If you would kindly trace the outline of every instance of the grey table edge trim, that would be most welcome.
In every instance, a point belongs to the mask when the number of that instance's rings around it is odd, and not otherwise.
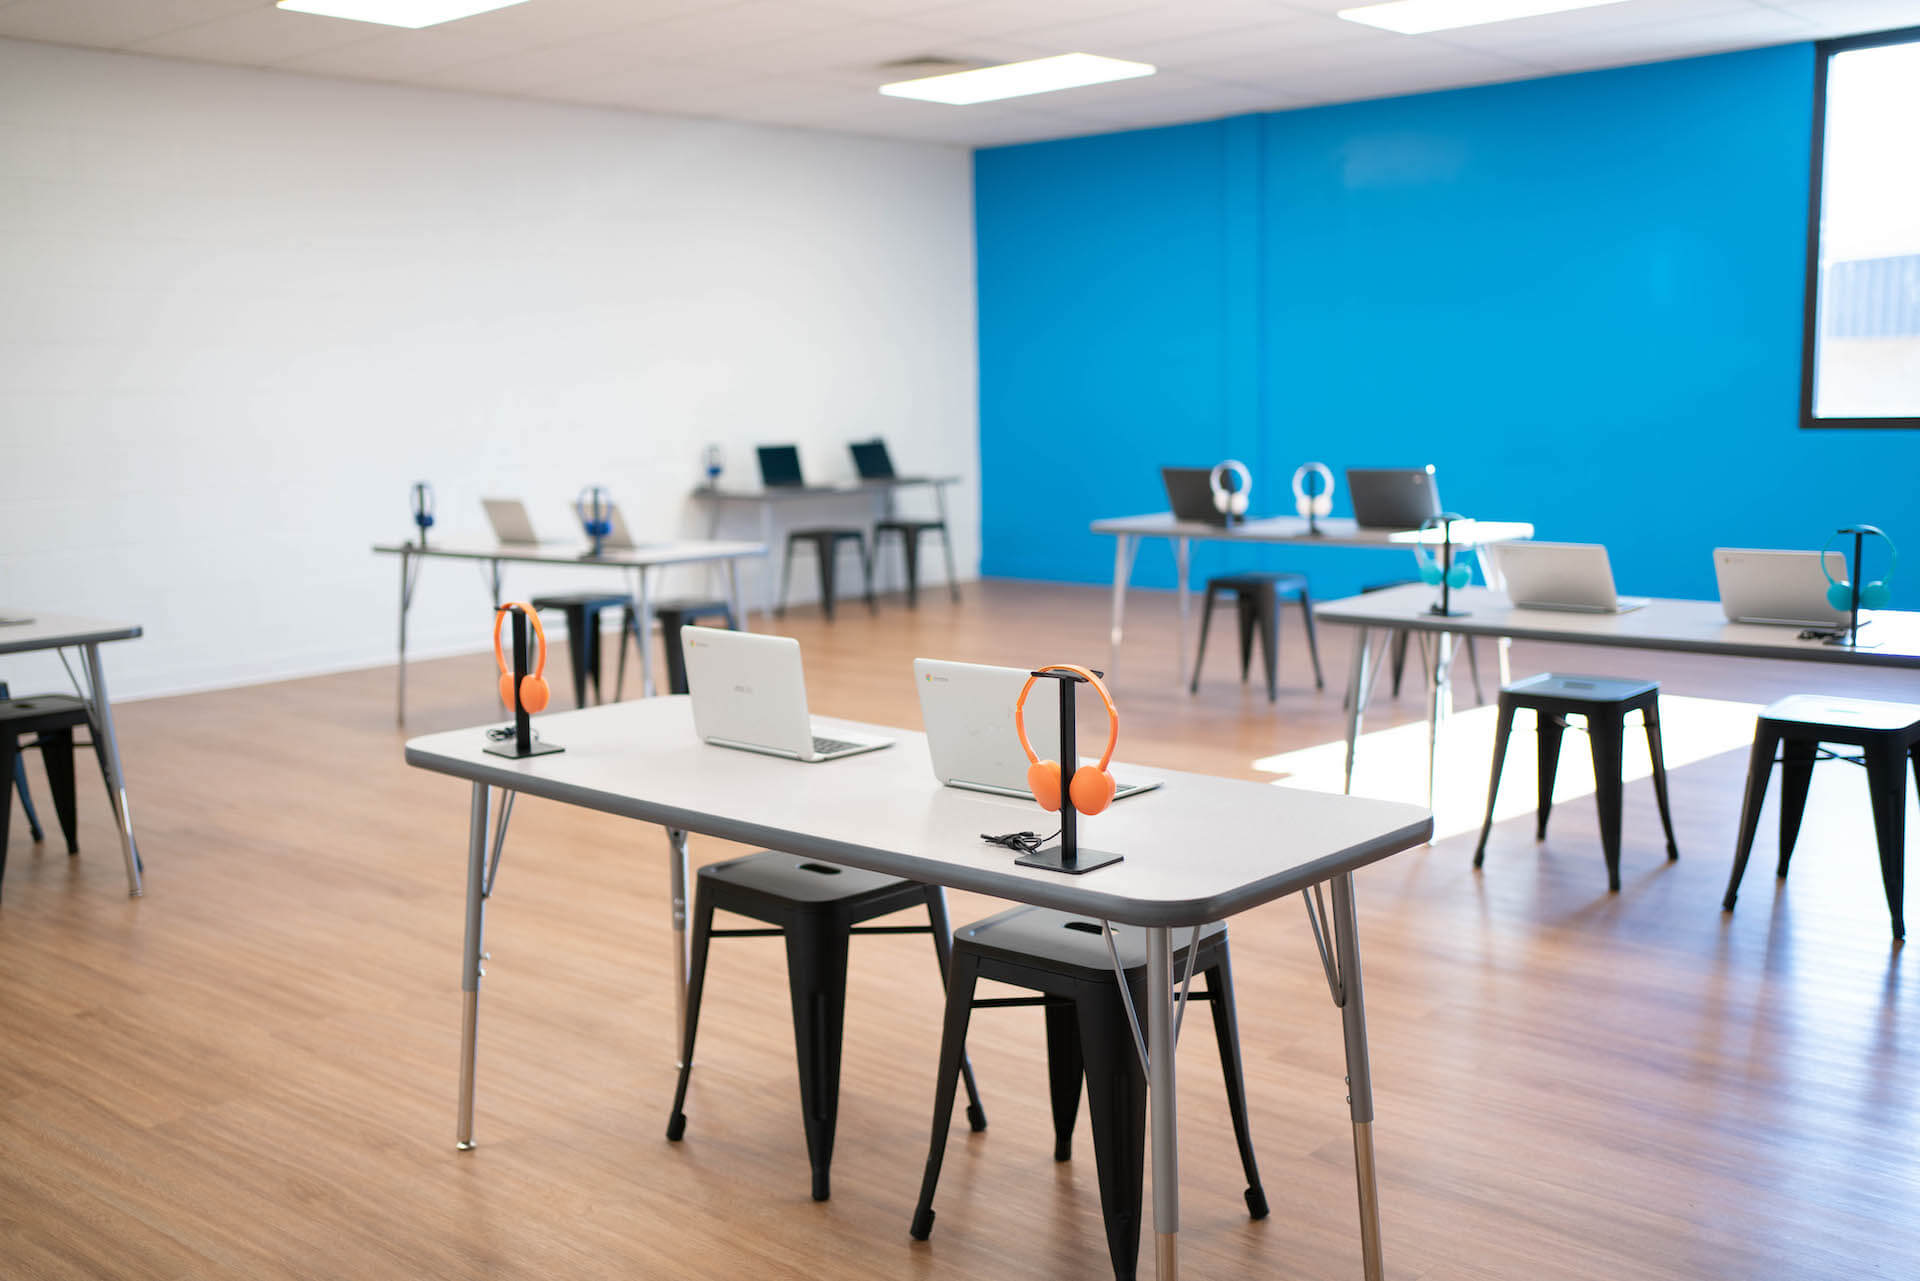
[[[404,760],[410,766],[665,827],[829,861],[835,861],[942,886],[1142,927],[1184,927],[1221,920],[1429,841],[1434,830],[1431,816],[1312,863],[1299,865],[1226,894],[1187,900],[1150,902],[1098,893],[1096,872],[1061,879],[1057,885],[1030,877],[1001,874],[869,847],[857,847],[717,815],[566,784],[532,774],[504,775],[501,767],[440,756],[407,746]]]
[[[722,550],[696,550],[674,555],[609,554],[597,557],[558,550],[551,553],[531,553],[502,548],[498,550],[461,550],[394,544],[377,544],[372,547],[373,554],[399,555],[403,554],[444,559],[461,559],[561,566],[575,565],[593,568],[644,568],[766,556],[769,548],[763,543],[742,541],[736,545],[723,541],[717,544]],[[705,540],[691,540],[696,546]]]
[[[6,628],[0,628],[0,654],[30,652],[140,638],[144,634],[141,625],[125,625],[97,631],[77,632],[50,639],[44,638],[27,643],[7,643]]]
[[[1342,612],[1336,605],[1316,606],[1313,612],[1317,622],[1364,627],[1509,638],[1517,640],[1792,661],[1833,662],[1897,668],[1920,668],[1920,655],[1871,649],[1848,650],[1815,642],[1773,645],[1695,640],[1670,636],[1561,630],[1529,620],[1522,627],[1514,627],[1510,618],[1497,624],[1476,620],[1471,614],[1448,617],[1433,615],[1385,616]]]

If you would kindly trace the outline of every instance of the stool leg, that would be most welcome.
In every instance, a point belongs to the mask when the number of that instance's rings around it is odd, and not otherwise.
[[[694,1049],[710,947],[714,908],[710,893],[703,887],[697,887],[692,925],[693,930],[679,1074],[666,1136],[671,1141],[679,1141],[684,1135],[686,1120],[683,1108],[694,1058]]]
[[[593,692],[593,700],[595,704],[603,703],[602,658],[603,647],[601,643],[599,609],[585,609],[583,613],[583,636],[584,664]]]
[[[1270,587],[1257,595],[1255,602],[1259,636],[1270,703],[1277,701],[1277,675],[1280,639],[1278,622],[1279,600],[1277,592]]]
[[[1109,989],[1075,1002],[1085,1060],[1088,1111],[1095,1150],[1097,1179],[1110,1255],[1116,1281],[1135,1281],[1138,1259],[1146,1141],[1147,1082],[1136,1053],[1118,992]],[[1136,1008],[1144,1003],[1144,984],[1135,994]]]
[[[0,888],[3,888],[4,876],[12,806],[13,786],[9,783],[4,793],[0,795]],[[0,767],[4,767],[8,778],[13,778],[20,760],[18,739],[12,733],[0,732]]]
[[[1308,590],[1304,587],[1299,590],[1299,602],[1302,609],[1306,635],[1315,679],[1316,690],[1325,689],[1317,643],[1317,634],[1311,598]]]
[[[1781,794],[1779,814],[1779,854],[1776,876],[1782,879],[1787,876],[1791,854],[1797,843],[1819,745],[1809,741],[1783,741],[1780,750],[1779,770],[1781,781]]]
[[[77,801],[72,728],[42,731],[39,737],[39,746],[57,818],[70,856],[78,853],[77,838]]]
[[[1904,886],[1906,784],[1903,749],[1891,744],[1875,744],[1867,747],[1864,756],[1884,887],[1890,912],[1893,937],[1897,941],[1904,940],[1903,890]]]
[[[1205,653],[1211,618],[1218,593],[1213,586],[1208,585],[1202,609],[1202,620],[1201,627],[1190,686],[1190,694],[1196,694]]]
[[[1657,805],[1667,843],[1667,852],[1670,861],[1678,859],[1679,855],[1672,822],[1662,739],[1656,699],[1643,710],[1644,729],[1646,733]]]
[[[1538,749],[1536,828],[1536,840],[1544,840],[1553,800],[1553,791],[1566,724],[1559,716],[1542,711],[1536,713],[1536,729]]]
[[[874,563],[877,548],[871,550],[863,535],[855,540],[862,564],[865,600],[871,611],[877,611],[877,599],[875,594]],[[903,536],[903,544],[912,541]]]
[[[803,1118],[812,1173],[812,1196],[817,1202],[830,1199],[829,1173],[836,1128],[848,954],[849,928],[844,922],[806,913],[787,925],[785,935]]]
[[[1049,1002],[1044,1008],[1050,1101],[1055,1134],[1054,1157],[1056,1163],[1071,1159],[1072,1139],[1078,1112],[1085,1067],[1078,1029],[1077,1015],[1071,1001]]]
[[[1588,734],[1592,753],[1603,853],[1606,859],[1610,892],[1621,889],[1620,869],[1623,797],[1624,714],[1617,711],[1610,715],[1589,715]]]
[[[785,616],[790,592],[793,555],[796,540],[790,535],[786,544],[782,568],[779,600],[774,612],[778,616]]]
[[[930,1146],[920,1195],[910,1228],[910,1235],[917,1240],[928,1240],[935,1216],[932,1205],[950,1129],[953,1104],[977,980],[978,964],[972,953],[955,952],[949,978],[933,1115]]]
[[[1249,676],[1254,634],[1258,619],[1257,600],[1245,592],[1237,592],[1235,598],[1238,632],[1241,679],[1244,686]]]
[[[16,751],[13,755],[10,786],[17,790],[23,814],[27,821],[32,842],[38,843],[44,840],[44,832],[31,798],[25,766],[24,756]]]
[[[1515,707],[1503,697],[1499,703],[1491,773],[1489,781],[1485,815],[1473,862],[1475,869],[1483,866],[1485,849],[1494,819],[1496,798],[1515,715]]]
[[[1745,872],[1758,827],[1760,814],[1780,737],[1779,733],[1763,721],[1757,724],[1751,751],[1735,856],[1730,878],[1723,900],[1723,910],[1730,910],[1734,908],[1740,884]]]
[[[1473,636],[1469,635],[1464,638],[1473,689],[1477,706],[1485,703],[1477,655],[1477,646]]]
[[[1404,628],[1395,633],[1391,654],[1392,670],[1391,694],[1396,700],[1400,694],[1409,642],[1410,632]]]
[[[564,610],[568,631],[568,647],[572,684],[577,707],[585,707],[588,674],[589,644],[586,634],[585,611],[582,607],[570,606]]]
[[[819,540],[815,543],[823,612],[830,622],[834,617],[836,591],[838,540],[828,537]]]
[[[934,940],[938,967],[944,992],[951,968],[951,933],[943,887],[928,884],[925,890],[931,932]],[[960,1070],[969,1097],[968,1118],[970,1127],[974,1132],[984,1131],[987,1123],[970,1060],[963,1047]]]
[[[1247,1185],[1244,1195],[1251,1218],[1257,1220],[1267,1217],[1269,1210],[1259,1175],[1250,1133],[1243,1068],[1230,964],[1225,938],[1221,937],[1219,961],[1205,971],[1205,978],[1232,1123]]]
[[[678,618],[662,619],[662,639],[665,658],[669,694],[687,694],[690,688],[686,672],[684,647]]]
[[[902,544],[908,602],[910,608],[917,608],[918,562],[918,536],[913,530],[902,530],[900,534]]]
[[[639,637],[637,612],[629,605],[623,609],[621,629],[617,655],[615,702],[622,701],[624,696],[624,675],[629,639]],[[637,643],[645,644],[644,638]]]

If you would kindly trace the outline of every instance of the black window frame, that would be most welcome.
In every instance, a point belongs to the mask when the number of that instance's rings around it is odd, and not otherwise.
[[[1803,324],[1803,342],[1800,399],[1800,424],[1803,429],[1920,429],[1920,412],[1907,417],[1815,417],[1813,401],[1818,341],[1819,265],[1829,62],[1836,53],[1895,44],[1920,43],[1920,26],[1915,26],[1816,42],[1811,151],[1811,167]]]

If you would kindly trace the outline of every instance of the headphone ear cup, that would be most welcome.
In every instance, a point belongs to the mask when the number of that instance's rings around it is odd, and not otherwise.
[[[509,711],[514,707],[513,691],[513,675],[509,672],[502,672],[498,679],[498,691],[502,702]]]
[[[547,681],[541,676],[528,675],[522,679],[520,690],[521,696],[521,703],[529,714],[536,714],[545,710],[550,700],[551,692]]]
[[[1112,801],[1115,790],[1115,781],[1110,773],[1097,767],[1083,766],[1075,771],[1069,790],[1075,808],[1083,815],[1095,815],[1103,811]]]
[[[1449,587],[1456,589],[1465,588],[1471,584],[1471,567],[1464,563],[1455,563],[1447,573],[1446,577]]]
[[[1879,610],[1887,608],[1891,599],[1890,586],[1883,580],[1877,580],[1863,584],[1861,591],[1861,606],[1866,609]]]
[[[1332,508],[1331,494],[1322,494],[1311,499],[1313,516],[1321,517],[1330,516]]]
[[[1231,496],[1230,503],[1234,515],[1243,515],[1248,511],[1250,503],[1250,494],[1244,490],[1234,492]]]
[[[1851,585],[1841,580],[1829,584],[1826,595],[1829,606],[1835,610],[1844,612],[1850,610],[1852,602]],[[1862,604],[1865,605],[1865,594],[1863,590]]]
[[[1036,801],[1044,811],[1051,812],[1057,811],[1061,808],[1060,765],[1053,760],[1040,760],[1030,765],[1027,774],[1028,786]]]
[[[1424,584],[1435,586],[1440,584],[1441,574],[1437,564],[1432,564],[1422,561],[1419,566],[1419,577]]]

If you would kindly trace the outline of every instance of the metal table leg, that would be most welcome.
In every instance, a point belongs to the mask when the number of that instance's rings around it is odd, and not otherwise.
[[[683,1046],[687,1012],[687,987],[690,964],[690,942],[687,934],[689,862],[686,831],[667,828],[666,833],[669,849],[671,920],[674,935],[675,965],[674,993],[676,1014],[674,1027],[675,1047]],[[676,1061],[676,1067],[685,1067],[684,1061]]]
[[[1174,984],[1170,929],[1163,927],[1148,929],[1147,990],[1148,1020],[1147,1035],[1156,1281],[1176,1281],[1179,1276],[1177,1246],[1179,1223],[1177,1108],[1176,1098]]]
[[[405,726],[406,694],[407,620],[411,602],[413,586],[411,552],[404,544],[400,553],[400,583],[398,629],[397,687],[396,695],[397,725]]]
[[[1185,537],[1172,539],[1176,568],[1176,597],[1178,620],[1177,660],[1178,664],[1177,679],[1183,690],[1188,681],[1188,655],[1190,614],[1191,610],[1190,589],[1191,541]]]
[[[1123,533],[1116,535],[1116,549],[1110,620],[1110,653],[1109,668],[1117,667],[1120,646],[1122,640],[1126,590],[1130,577],[1137,544],[1135,536]]]
[[[652,697],[656,692],[650,639],[654,620],[648,568],[640,567],[634,571],[637,579],[636,590],[632,596],[639,642],[639,653],[643,697]]]
[[[497,612],[502,602],[502,564],[497,558],[489,561],[490,588],[493,607]]]
[[[773,569],[774,561],[774,524],[772,503],[763,499],[760,503],[760,541],[768,551],[762,563],[763,569],[762,580],[764,602],[763,609],[770,614],[776,611],[778,604],[778,583]]]
[[[1435,633],[1435,645],[1428,713],[1429,733],[1429,761],[1427,775],[1427,804],[1430,809],[1434,803],[1437,766],[1437,745],[1441,726],[1452,712],[1451,666],[1455,652],[1455,635],[1447,632]]]
[[[134,834],[108,692],[97,642],[82,646],[83,661],[89,689],[88,698],[92,733],[97,736],[100,758],[108,773],[106,782],[119,830],[127,874],[130,896],[138,897],[143,894],[142,865]]]
[[[1374,628],[1357,627],[1347,693],[1347,721],[1343,792],[1350,793],[1359,736],[1365,707],[1371,694],[1373,676],[1377,670],[1377,662],[1373,661]],[[1391,646],[1383,644],[1381,648],[1383,653]]]
[[[953,553],[952,527],[949,521],[944,484],[936,483],[932,486],[937,517],[941,523],[941,541],[951,600],[958,602],[960,596]]]
[[[487,784],[476,782],[471,785],[469,854],[461,983],[463,994],[462,1050],[460,1069],[456,1147],[462,1151],[474,1148],[473,1123],[479,981],[482,976],[485,885],[491,794]]]
[[[729,595],[737,626],[742,631],[750,630],[746,598],[744,592],[738,556],[726,560],[726,571]]]
[[[1342,1010],[1350,1109],[1352,1120],[1359,1219],[1365,1281],[1383,1281],[1384,1273],[1377,1181],[1372,1135],[1373,1106],[1352,873],[1346,873],[1332,881],[1332,928],[1339,975],[1338,993]]]

